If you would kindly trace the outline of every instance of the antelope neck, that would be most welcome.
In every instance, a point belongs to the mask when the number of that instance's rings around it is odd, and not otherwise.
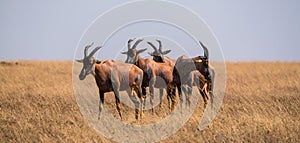
[[[95,67],[96,63],[94,63],[91,69],[91,73],[95,78],[96,73],[95,75],[95,71],[96,65]]]
[[[146,65],[143,64],[145,63],[141,61],[145,60],[140,56],[138,55],[136,62],[133,64],[136,65],[138,67],[142,68]]]

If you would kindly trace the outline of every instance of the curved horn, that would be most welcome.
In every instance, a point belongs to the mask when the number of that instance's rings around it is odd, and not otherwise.
[[[150,42],[146,42],[156,51],[154,52],[158,52],[158,49]]]
[[[84,50],[84,57],[86,57],[88,52],[88,50],[94,43],[93,41],[91,44],[86,46]]]
[[[91,57],[102,47],[100,46],[96,47],[89,55],[89,57]]]
[[[159,44],[159,50],[162,54],[162,44],[160,40],[156,39],[156,40]]]
[[[131,43],[137,38],[131,38],[133,39],[129,39],[128,42],[128,49],[130,49],[131,45]]]
[[[156,39],[156,40],[159,44],[159,52],[164,55],[168,54],[168,53],[172,51],[170,50],[162,51],[162,42],[160,40]]]
[[[144,40],[142,39],[138,39],[132,47],[132,49],[135,49],[138,44]]]
[[[209,56],[209,53],[207,48],[200,40],[199,42],[204,51],[204,55],[208,60]]]

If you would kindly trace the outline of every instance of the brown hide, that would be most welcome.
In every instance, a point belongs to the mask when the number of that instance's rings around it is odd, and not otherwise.
[[[149,82],[151,79],[152,78],[156,78],[156,76],[158,76],[162,78],[165,82],[167,84],[171,83],[173,79],[172,73],[173,69],[173,67],[166,63],[158,63],[151,59],[150,58],[144,59],[142,57],[138,56],[138,59],[136,65],[144,71],[144,75],[146,75],[146,78],[143,79],[143,85],[141,86],[149,86]],[[155,84],[156,86],[154,87],[162,87],[162,85],[157,83]],[[164,85],[163,87],[165,87]]]
[[[202,74],[203,74],[206,79],[209,79],[207,78],[209,74],[207,68],[208,70],[208,65],[206,65],[206,58],[200,57],[200,56],[193,58],[186,58],[185,56],[181,56],[176,60],[175,69],[177,73],[175,74],[180,74],[173,77],[179,78],[180,75],[180,79],[184,80],[189,78],[188,77],[191,71],[197,70]],[[202,60],[202,62],[197,62],[198,59]],[[178,79],[175,80],[178,81]]]
[[[137,86],[141,85],[141,83],[143,75],[143,71],[134,65],[130,64],[120,63],[116,63],[115,61],[111,60],[108,60],[104,61],[99,64],[95,64],[95,79],[97,83],[97,85],[100,91],[104,92],[108,92],[113,91],[114,87],[114,85],[119,91],[123,91],[130,88],[130,87]]]

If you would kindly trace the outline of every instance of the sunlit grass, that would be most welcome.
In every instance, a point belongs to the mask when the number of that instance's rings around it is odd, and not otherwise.
[[[220,141],[233,142],[299,142],[300,110],[300,63],[282,63],[278,62],[266,63],[255,62],[257,63],[227,63],[227,82],[226,93],[223,104],[216,118],[210,127],[202,131],[197,130],[198,122],[202,116],[203,106],[203,101],[199,100],[200,104],[193,116],[184,127],[180,129],[177,133],[162,142],[216,142]],[[111,142],[99,134],[89,126],[82,116],[76,103],[72,87],[72,62],[53,62],[19,61],[17,62],[1,62],[0,67],[0,142],[97,142]],[[167,104],[164,104],[163,108],[156,111],[160,113],[152,115],[148,112],[143,120],[154,120],[150,118],[159,118],[159,114],[164,115],[168,113]],[[117,116],[113,98],[108,98],[105,103],[105,107],[107,108]],[[123,106],[122,113],[129,118],[134,118],[134,112]]]

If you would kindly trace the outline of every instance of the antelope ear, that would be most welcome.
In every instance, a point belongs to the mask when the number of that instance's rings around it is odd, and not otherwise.
[[[153,56],[155,55],[151,52],[149,52],[147,53],[151,56]]]
[[[79,59],[81,60],[76,60],[77,62],[82,63],[83,63],[83,59]]]
[[[167,51],[163,51],[162,54],[165,55],[171,52],[171,50],[165,50]]]
[[[197,60],[194,61],[200,63],[202,62],[202,59],[199,59]]]
[[[141,49],[137,51],[137,54],[139,54],[147,50],[147,48],[143,49]]]
[[[128,54],[127,50],[126,52],[121,52],[121,54],[123,54],[127,55]]]

